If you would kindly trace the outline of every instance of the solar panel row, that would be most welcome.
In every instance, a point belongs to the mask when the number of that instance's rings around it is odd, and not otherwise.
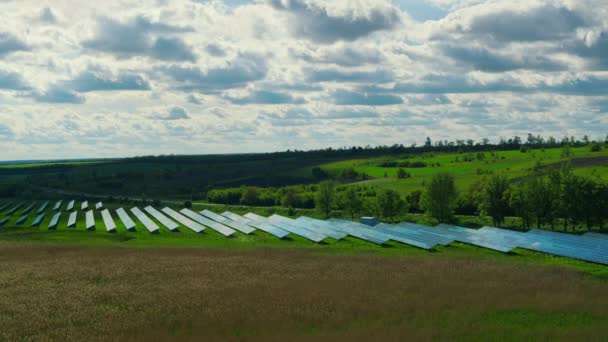
[[[75,202],[76,201],[72,200],[68,203],[68,205],[66,209],[68,211],[70,211],[74,209]]]
[[[211,220],[189,209],[185,208],[179,212],[197,222],[216,231],[225,236],[232,236],[236,231],[233,229],[226,226],[222,224]]]
[[[134,206],[131,210],[131,211],[150,233],[158,233],[159,229],[159,227],[150,219],[138,208]]]
[[[41,223],[45,216],[45,213],[41,213],[43,214],[39,214],[32,223],[31,226],[32,227],[38,227]]]
[[[6,216],[10,216],[16,212],[18,210],[24,205],[24,202],[18,204],[9,210],[6,214]]]
[[[186,217],[170,208],[166,207],[161,210],[166,214],[181,224],[187,227],[196,233],[200,233],[204,231],[205,227],[194,221]]]
[[[101,201],[95,204],[95,209],[97,210],[101,210],[99,209],[103,208],[103,204]]]
[[[34,206],[35,206],[36,202],[34,202],[32,203],[21,212],[21,215],[24,215],[30,213]]]
[[[253,220],[228,211],[226,211],[221,215],[234,221],[242,223],[272,235],[280,239],[282,239],[288,236],[289,232],[267,223],[260,221]]]
[[[95,225],[94,214],[92,210],[90,210],[85,213],[85,229],[88,230],[93,230],[95,229]]]
[[[245,234],[252,234],[256,229],[244,223],[232,220],[226,217],[217,214],[208,210],[202,210],[200,214],[210,219],[225,225],[231,228],[241,232]]]
[[[108,209],[106,209],[100,212],[107,232],[115,232],[116,230],[116,225]]]
[[[116,210],[116,212],[122,222],[124,226],[127,231],[134,231],[136,226],[135,224],[123,208],[120,208]]]
[[[274,219],[268,218],[263,217],[253,213],[249,213],[244,216],[252,220],[266,223],[277,227],[292,234],[302,237],[317,243],[322,242],[326,237],[325,235],[308,230],[309,229],[302,228],[285,223],[275,217]]]
[[[353,237],[380,245],[384,244],[390,240],[386,234],[381,234],[377,232],[370,230],[368,226],[354,222],[350,221],[335,219],[330,219],[327,221],[334,224],[335,228],[340,230],[348,234]]]
[[[68,220],[67,227],[70,228],[75,227],[76,223],[77,215],[77,211],[72,211],[74,212],[71,212],[69,217]]]
[[[49,223],[48,228],[49,229],[56,229],[60,218],[61,217],[61,213],[59,212],[55,214],[54,215]]]
[[[9,219],[10,218],[6,217],[1,220],[0,221],[0,226],[2,226],[6,224],[9,220]]]
[[[88,201],[83,201],[81,205],[81,210],[84,210],[88,209]]]
[[[36,213],[39,214],[40,214],[45,211],[48,206],[49,202],[50,201],[45,201],[47,202],[44,202],[42,206],[38,209]]]
[[[30,214],[25,214],[18,218],[16,222],[15,223],[15,224],[20,225],[24,223],[27,219],[29,215]]]
[[[59,201],[57,201],[53,208],[53,211],[56,211],[60,209],[62,202],[60,199]]]
[[[7,208],[11,205],[11,202],[8,202],[6,203],[1,206],[0,207],[0,212],[4,211]]]
[[[143,209],[150,214],[152,216],[164,226],[171,231],[177,231],[179,227],[176,223],[171,220],[151,206],[147,206],[147,207]]]

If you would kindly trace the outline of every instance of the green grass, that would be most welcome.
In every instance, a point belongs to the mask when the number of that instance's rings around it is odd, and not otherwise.
[[[337,172],[349,168],[362,172],[374,178],[361,183],[376,186],[381,189],[388,188],[406,192],[423,188],[425,183],[429,181],[432,176],[440,172],[448,172],[454,175],[457,187],[462,190],[484,177],[484,173],[496,173],[503,172],[512,178],[523,177],[538,163],[545,165],[560,162],[568,159],[561,156],[563,149],[546,149],[544,150],[532,150],[525,153],[518,151],[502,151],[496,152],[496,157],[492,157],[490,153],[486,151],[484,160],[475,160],[470,162],[462,161],[466,154],[443,153],[428,154],[409,159],[389,158],[391,160],[412,162],[417,161],[425,162],[429,166],[422,168],[405,168],[413,177],[406,179],[396,179],[398,167],[387,168],[378,166],[387,157],[379,158],[348,160],[324,164],[320,167],[330,172]],[[583,167],[575,167],[575,173],[582,175],[593,175],[608,181],[608,165],[594,165]],[[591,152],[588,147],[572,148],[572,158],[585,158],[604,157],[608,156],[608,149],[600,152]],[[303,173],[309,170],[298,170]],[[439,163],[440,166],[430,166]]]

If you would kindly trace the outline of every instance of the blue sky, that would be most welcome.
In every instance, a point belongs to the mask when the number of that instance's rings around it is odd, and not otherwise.
[[[347,146],[423,142],[427,135],[437,139],[493,139],[532,132],[555,137],[588,135],[598,139],[608,134],[608,6],[605,0],[531,0],[527,1],[439,0],[259,0],[255,1],[153,0],[136,1],[108,0],[104,6],[68,0],[48,1],[0,0],[0,156],[0,160],[131,156],[136,155],[253,152]]]

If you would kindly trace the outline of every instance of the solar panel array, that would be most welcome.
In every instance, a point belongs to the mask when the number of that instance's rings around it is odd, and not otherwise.
[[[99,209],[103,208],[103,204],[101,201],[95,204],[95,209],[97,210],[101,210]]]
[[[127,231],[131,231],[135,230],[136,225],[123,208],[120,208],[116,210],[116,212],[122,222],[124,226]]]
[[[162,209],[163,213],[164,213],[172,218],[181,224],[187,227],[196,233],[200,233],[204,231],[205,227],[200,224],[181,214],[168,207],[166,207]]]
[[[180,224],[199,234],[208,227],[226,236],[231,236],[237,233],[252,234],[259,230],[281,239],[292,234],[316,242],[322,242],[328,239],[338,241],[351,237],[382,245],[392,241],[428,250],[432,249],[436,246],[446,246],[454,242],[460,242],[505,253],[509,253],[518,248],[608,265],[608,235],[594,232],[588,232],[582,235],[575,235],[535,229],[527,232],[521,232],[487,226],[480,229],[472,229],[453,225],[441,224],[433,227],[405,222],[394,224],[381,223],[374,226],[339,219],[319,220],[304,216],[294,219],[278,215],[266,217],[251,213],[242,216],[228,211],[218,214],[209,210],[204,210],[199,213],[185,208],[178,212],[165,206],[161,211],[149,206],[144,209],[156,222],[135,206],[131,211],[151,234],[160,231],[157,222],[172,231],[178,231]],[[105,209],[100,212],[107,232],[116,231],[117,226],[109,210]],[[116,213],[127,230],[133,230],[136,225],[124,209],[118,208]],[[49,200],[40,206],[32,223],[32,227],[39,226],[44,219]],[[23,209],[15,224],[20,225],[26,222],[37,202],[33,202]],[[18,203],[5,213],[0,225],[4,225],[10,220],[10,216],[23,207],[24,203]],[[95,229],[95,221],[93,209],[85,213],[85,229]],[[54,214],[48,225],[48,229],[56,229],[61,217],[61,211]],[[77,211],[71,211],[66,227],[75,227],[77,219]],[[52,211],[60,210],[62,201],[56,201]],[[0,208],[0,212],[12,206],[14,203],[5,203]],[[67,211],[73,210],[74,200],[68,202]],[[104,206],[100,202],[94,206],[100,210]],[[83,201],[82,208],[88,208],[88,201]]]
[[[116,230],[116,225],[108,209],[106,209],[100,212],[107,232],[115,232]]]
[[[164,226],[171,231],[177,231],[179,227],[179,225],[174,222],[158,211],[154,208],[150,206],[147,206],[147,207],[143,209],[150,214],[152,216]]]
[[[59,212],[55,214],[54,215],[49,223],[48,228],[49,229],[56,229],[60,218],[61,217],[61,213]]]
[[[156,233],[159,231],[159,227],[138,208],[134,206],[131,210],[131,211],[150,233]]]
[[[92,210],[90,210],[85,213],[85,229],[87,230],[91,230],[95,229],[95,225],[94,214]]]
[[[84,210],[88,209],[88,201],[83,201],[81,205],[81,210]]]

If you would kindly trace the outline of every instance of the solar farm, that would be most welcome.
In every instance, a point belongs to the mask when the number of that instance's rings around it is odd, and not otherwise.
[[[150,234],[179,234],[187,230],[205,239],[205,233],[210,231],[219,236],[229,239],[238,236],[259,236],[285,241],[294,238],[314,244],[325,245],[353,239],[382,247],[391,244],[403,245],[433,252],[440,246],[449,246],[455,243],[462,243],[479,248],[512,255],[518,249],[526,250],[598,264],[608,265],[608,235],[591,232],[580,235],[575,235],[535,229],[525,232],[515,231],[486,226],[478,229],[442,224],[433,227],[405,222],[394,224],[382,223],[371,225],[335,218],[322,220],[301,216],[294,219],[276,214],[266,217],[251,212],[241,215],[228,211],[217,213],[207,209],[198,212],[187,208],[178,210],[167,207],[155,208],[151,206],[109,209],[101,202],[97,202],[93,209],[89,209],[89,202],[85,200],[78,203],[74,200],[64,202],[60,200],[53,203],[49,201],[4,203],[0,208],[0,226],[4,226],[13,221],[15,226],[53,230],[60,228],[115,233],[120,230],[134,232],[138,224]],[[83,225],[77,226],[79,217],[84,219]]]

